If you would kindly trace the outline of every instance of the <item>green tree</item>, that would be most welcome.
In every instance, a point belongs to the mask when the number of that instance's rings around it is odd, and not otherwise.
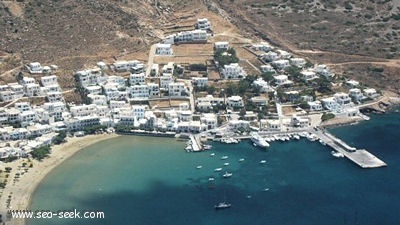
[[[48,146],[42,146],[44,147],[40,147],[35,149],[30,153],[34,159],[36,159],[40,161],[45,158],[50,154],[51,150],[52,149]]]

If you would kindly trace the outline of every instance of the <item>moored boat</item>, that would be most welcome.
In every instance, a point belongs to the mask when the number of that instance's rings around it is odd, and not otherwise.
[[[255,146],[256,146],[260,147],[265,148],[269,147],[269,143],[262,138],[258,133],[254,132],[252,132],[251,135],[251,140]]]
[[[216,210],[221,209],[225,209],[231,207],[231,204],[225,202],[221,202],[216,205],[214,205],[214,207]]]

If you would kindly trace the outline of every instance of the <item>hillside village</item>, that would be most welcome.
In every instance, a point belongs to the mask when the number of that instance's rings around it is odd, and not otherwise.
[[[367,87],[355,80],[348,80],[325,65],[314,64],[305,59],[279,49],[264,41],[257,41],[241,45],[224,40],[216,40],[211,22],[206,18],[200,18],[193,26],[193,30],[183,31],[168,35],[159,43],[154,44],[150,51],[148,62],[142,62],[134,59],[110,63],[100,62],[90,68],[83,68],[73,73],[77,84],[75,91],[81,95],[83,104],[66,101],[57,77],[58,65],[43,66],[38,62],[29,63],[16,77],[16,82],[0,86],[0,99],[4,106],[0,108],[0,159],[25,156],[35,149],[52,144],[60,134],[81,135],[103,132],[135,133],[146,133],[150,135],[171,136],[180,133],[198,133],[206,131],[215,131],[220,127],[229,128],[230,132],[243,133],[252,130],[259,130],[268,132],[294,130],[299,130],[317,126],[323,121],[333,118],[368,118],[359,112],[359,106],[378,100],[381,94],[377,90]],[[197,62],[192,62],[179,55],[181,51],[194,51],[199,48],[198,56],[210,56],[214,59]],[[42,104],[35,104],[31,99],[44,98],[46,102]],[[249,58],[241,58],[244,53]]]

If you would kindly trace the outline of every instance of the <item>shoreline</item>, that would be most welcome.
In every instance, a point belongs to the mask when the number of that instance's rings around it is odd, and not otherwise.
[[[17,181],[12,182],[12,178],[17,172],[20,173],[21,169],[20,165],[28,159],[22,159],[22,158],[10,163],[4,164],[4,166],[12,168],[8,182],[1,195],[0,200],[0,211],[3,221],[8,225],[25,225],[26,223],[25,219],[7,219],[7,211],[11,209],[16,210],[28,210],[31,203],[31,198],[37,187],[48,174],[55,168],[60,165],[66,160],[84,148],[99,142],[121,136],[115,133],[110,134],[90,135],[82,137],[73,137],[68,139],[67,142],[60,145],[53,145],[50,157],[44,159],[43,161],[31,160],[33,167],[28,169],[27,173],[20,176]],[[10,208],[7,207],[7,201],[11,195]]]

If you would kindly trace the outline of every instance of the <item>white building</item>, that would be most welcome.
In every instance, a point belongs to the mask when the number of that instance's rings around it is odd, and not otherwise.
[[[140,62],[136,60],[133,60],[129,61],[118,61],[114,63],[113,64],[114,70],[118,72],[122,72],[130,70],[130,68],[137,66]]]
[[[289,80],[287,75],[276,75],[278,76],[274,76],[275,82],[278,86],[285,85],[289,85],[293,84],[293,82]]]
[[[354,80],[349,80],[345,82],[346,85],[350,87],[358,87],[359,86],[359,82]]]
[[[277,54],[278,53],[280,58],[284,59],[288,59],[291,58],[291,54],[289,52],[282,50],[277,50]]]
[[[61,92],[55,91],[57,92],[47,92],[47,93],[46,97],[49,102],[57,102],[62,101],[64,100],[63,96]]]
[[[183,110],[178,112],[178,117],[179,121],[191,121],[192,119],[192,112],[189,110]]]
[[[305,66],[306,62],[307,61],[303,58],[292,58],[289,60],[291,65],[294,66],[301,68]]]
[[[279,59],[278,54],[276,52],[270,51],[266,53],[264,53],[260,55],[259,56],[260,59],[266,62],[271,62]]]
[[[158,43],[157,45],[156,43],[156,47],[155,54],[158,55],[173,55],[173,50],[171,44],[164,44]]]
[[[315,68],[316,73],[327,78],[332,77],[335,75],[335,74],[331,72],[327,66],[323,64],[319,65],[316,65]]]
[[[365,96],[372,99],[377,98],[379,95],[375,89],[373,88],[367,88],[363,90]]]
[[[40,90],[40,86],[38,84],[34,83],[31,83],[24,85],[25,91],[26,96],[30,97],[35,96],[39,96],[41,92]]]
[[[100,118],[96,115],[89,115],[91,116],[86,116],[71,118],[65,121],[66,124],[69,130],[75,131],[78,130],[82,130],[86,127],[97,125],[101,124],[99,122]]]
[[[189,92],[187,88],[183,82],[177,82],[175,83],[169,83],[168,86],[169,96],[186,96],[190,93]]]
[[[353,88],[349,90],[349,95],[350,97],[356,99],[354,100],[359,101],[363,99],[364,98],[365,98],[362,93],[360,89],[357,88]]]
[[[130,97],[136,99],[148,99],[149,97],[149,89],[148,85],[144,84],[140,85],[134,85],[130,87]]]
[[[31,62],[33,63],[29,63],[28,67],[29,71],[31,74],[38,73],[42,73],[43,71],[43,69],[40,63],[38,62]]]
[[[32,84],[36,83],[35,79],[31,77],[23,77],[22,81],[21,79],[21,84],[24,85],[24,86],[28,84]]]
[[[145,74],[143,73],[139,74],[130,74],[129,81],[131,85],[142,85],[146,83],[145,80]]]
[[[221,98],[215,97],[211,95],[206,95],[208,96],[198,98],[197,101],[197,105],[199,108],[199,104],[206,106],[204,103],[208,103],[207,105],[210,104],[211,106],[215,106],[224,104],[225,103],[224,98]]]
[[[212,29],[210,21],[209,22],[207,18],[200,18],[202,19],[197,19],[197,21],[195,25],[196,30],[197,29],[204,30],[210,30]]]
[[[244,104],[241,96],[231,96],[227,98],[227,106],[231,107],[232,108],[240,108],[244,106]]]
[[[309,107],[310,111],[319,111],[323,110],[323,108],[321,102],[317,100],[318,101],[310,101],[306,103],[310,106]]]
[[[307,70],[306,71],[302,71],[300,72],[302,76],[302,79],[306,81],[310,81],[318,78],[315,72]]]
[[[149,97],[159,97],[160,95],[160,89],[158,84],[154,83],[149,83],[147,84],[149,91]]]
[[[217,50],[228,50],[229,48],[229,42],[225,42],[225,41],[223,42],[215,42],[214,45],[214,49]]]
[[[102,92],[102,87],[97,85],[93,86],[89,86],[85,87],[86,90],[88,94],[101,94]]]
[[[138,119],[140,119],[144,118],[145,114],[146,106],[144,105],[133,105],[132,108],[132,112],[134,116]]]
[[[241,79],[247,76],[246,75],[246,74],[242,67],[240,67],[238,63],[232,63],[228,65],[224,65],[224,67],[221,71],[222,77],[225,79]]]
[[[22,126],[25,126],[36,121],[37,117],[36,118],[36,113],[33,111],[24,111],[20,113],[19,118],[20,116],[19,120]]]
[[[267,73],[265,72],[274,73],[275,75],[276,71],[272,66],[268,64],[269,65],[261,65],[260,70],[262,71],[260,72]]]
[[[170,89],[169,88],[169,84],[174,82],[174,80],[172,76],[170,75],[168,76],[161,76],[160,79],[160,88],[166,90]]]
[[[194,30],[192,31],[187,31],[181,32],[175,35],[174,39],[174,43],[178,43],[193,42],[207,42],[207,32],[204,30]]]
[[[124,101],[121,101],[111,100],[109,104],[109,106],[111,110],[118,109],[129,109],[130,107],[130,105]]]
[[[174,63],[172,62],[168,62],[168,64],[164,65],[162,69],[162,75],[165,76],[165,75],[168,76],[168,75],[172,76],[174,72]]]
[[[47,86],[58,85],[57,78],[57,76],[53,75],[49,76],[47,76],[41,77],[41,82],[42,86],[47,87]]]
[[[352,104],[351,98],[350,98],[348,94],[341,92],[337,93],[335,93],[334,96],[336,102],[341,106],[351,106]]]
[[[94,104],[100,106],[107,106],[107,100],[106,96],[102,95],[94,94],[87,94],[88,98],[90,98],[92,104]]]
[[[321,101],[323,105],[323,107],[333,112],[337,112],[341,111],[341,108],[339,104],[337,103],[335,98],[333,97],[327,97],[329,98],[325,98],[321,99]]]
[[[203,87],[207,86],[208,82],[208,78],[206,77],[192,77],[192,81],[193,85],[199,87]]]
[[[253,86],[261,88],[260,89],[260,91],[265,93],[268,92],[274,91],[274,89],[269,85],[267,81],[265,81],[261,78],[259,78],[253,82]]]
[[[79,71],[77,71],[75,75],[77,76],[79,81],[83,87],[95,85],[97,85],[103,82],[107,79],[103,74],[101,70],[102,69],[96,68],[92,69]]]
[[[279,60],[276,60],[271,62],[272,66],[273,66],[278,69],[285,69],[285,68],[290,66],[289,60],[283,59]]]
[[[90,105],[82,105],[74,106],[70,107],[70,111],[72,115],[72,116],[77,117],[81,117],[93,115],[97,114],[97,105],[93,104],[88,104]]]
[[[251,103],[252,101],[255,105],[260,106],[264,106],[268,105],[268,99],[264,97],[258,96],[253,97],[251,99]]]
[[[14,104],[14,108],[20,111],[20,112],[27,111],[33,110],[32,109],[29,102],[18,102]]]
[[[201,123],[205,125],[206,125],[206,129],[213,129],[217,128],[218,124],[216,115],[212,113],[204,113],[200,118]]]
[[[159,76],[159,65],[157,64],[153,64],[151,68],[150,75],[150,76],[157,77]]]

